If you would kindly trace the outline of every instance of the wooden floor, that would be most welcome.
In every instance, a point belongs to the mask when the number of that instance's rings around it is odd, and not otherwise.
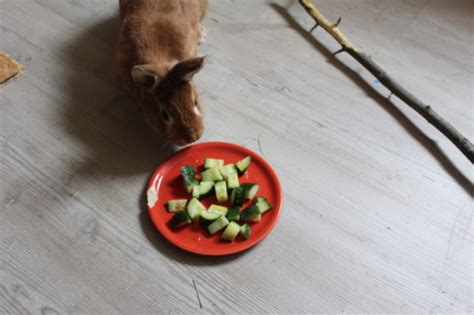
[[[191,255],[170,245],[155,231],[146,213],[145,186],[152,171],[172,150],[148,129],[121,88],[113,58],[117,30],[117,1],[85,0],[0,0],[0,48],[24,64],[24,74],[0,88],[1,123],[0,224],[0,314],[45,314],[84,313],[107,314],[198,313],[431,313],[450,314],[473,313],[473,170],[471,164],[441,134],[394,97],[388,100],[388,92],[347,55],[330,56],[340,47],[321,30],[306,34],[313,23],[296,1],[255,1],[211,0],[206,25],[209,37],[199,52],[209,55],[209,64],[196,78],[206,111],[206,131],[202,141],[225,141],[239,143],[260,153],[275,167],[284,188],[284,205],[278,225],[262,243],[246,253],[230,257],[210,258]],[[342,30],[398,80],[473,140],[474,32],[473,1],[424,0],[404,1],[341,0],[314,1],[331,20],[342,16]]]

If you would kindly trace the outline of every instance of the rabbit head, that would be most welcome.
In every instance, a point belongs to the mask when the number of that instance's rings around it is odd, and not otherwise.
[[[204,127],[202,109],[197,91],[192,82],[193,76],[201,70],[206,60],[206,57],[195,57],[183,60],[175,64],[156,64],[152,63],[139,65],[134,66],[131,71],[132,78],[134,83],[141,91],[141,104],[145,119],[154,130],[166,136],[172,144],[181,146],[189,144],[199,139],[203,133]]]

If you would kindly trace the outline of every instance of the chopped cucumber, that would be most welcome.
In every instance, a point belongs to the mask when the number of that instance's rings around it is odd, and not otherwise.
[[[193,220],[199,216],[201,212],[206,210],[206,209],[197,198],[192,198],[189,202],[186,209],[188,214],[191,219],[192,220]]]
[[[169,212],[177,212],[184,211],[186,208],[187,200],[185,199],[178,199],[174,200],[169,200],[167,203],[167,208]]]
[[[245,173],[249,166],[251,162],[251,158],[252,157],[248,156],[247,157],[236,163],[235,164],[236,167],[240,174],[241,174]]]
[[[230,222],[227,226],[223,233],[221,237],[221,239],[229,242],[232,242],[239,233],[240,231],[240,225],[235,222]]]
[[[182,176],[184,180],[184,185],[187,192],[190,193],[192,192],[194,186],[198,185],[198,181],[195,179],[196,171],[194,167],[190,165],[185,166],[181,167],[180,171]]]
[[[228,195],[227,191],[226,182],[224,181],[220,181],[215,184],[215,189],[216,197],[219,202],[224,202],[228,200]]]
[[[223,214],[218,212],[208,211],[201,211],[200,216],[200,218],[207,222],[212,222],[219,218],[219,217],[223,216]]]
[[[226,227],[229,223],[229,222],[225,216],[221,216],[212,223],[207,227],[208,229],[209,234],[213,235],[214,234],[220,230]]]
[[[261,219],[261,215],[260,211],[257,206],[249,206],[248,208],[244,209],[241,213],[240,218],[242,221],[253,222],[259,222]]]
[[[237,187],[232,190],[231,197],[231,205],[234,206],[242,206],[244,202],[245,189],[241,187]]]
[[[195,198],[199,198],[200,196],[200,187],[201,186],[197,185],[193,187],[192,192],[192,197]]]
[[[239,187],[239,181],[238,174],[236,173],[229,173],[227,179],[227,185],[229,189],[233,189],[234,188]]]
[[[253,203],[254,204],[256,204],[261,201],[267,201],[267,200],[266,198],[261,196],[258,196],[254,198]]]
[[[237,170],[234,164],[227,164],[229,165],[225,165],[220,168],[220,171],[223,177],[223,178],[227,180],[228,176],[231,174],[237,174]]]
[[[221,173],[217,167],[213,167],[201,173],[202,179],[202,181],[211,181],[216,182],[214,181],[219,181],[223,180],[222,174]]]
[[[259,185],[254,183],[247,183],[239,185],[245,189],[245,191],[244,198],[248,200],[248,199],[252,199],[255,196],[259,189]]]
[[[206,158],[205,160],[204,167],[205,169],[209,169],[215,167],[219,168],[223,166],[224,164],[224,160],[220,159]]]
[[[199,185],[199,191],[200,195],[199,198],[206,198],[212,195],[212,190],[214,186],[214,182],[210,181],[202,181]]]
[[[272,206],[268,201],[264,200],[262,201],[260,201],[255,204],[258,208],[261,214],[262,214],[271,209],[272,207]]]
[[[240,231],[241,234],[244,239],[248,239],[250,237],[251,231],[250,225],[247,223],[246,223],[241,226]]]
[[[227,219],[230,221],[239,221],[240,219],[240,208],[238,207],[232,207],[228,209],[227,215]]]
[[[171,226],[175,228],[181,227],[183,226],[191,223],[191,219],[187,212],[185,211],[181,211],[183,212],[179,212],[175,213],[170,222]]]
[[[219,213],[223,215],[226,215],[228,212],[228,208],[223,206],[213,204],[209,207],[208,211],[213,212]]]

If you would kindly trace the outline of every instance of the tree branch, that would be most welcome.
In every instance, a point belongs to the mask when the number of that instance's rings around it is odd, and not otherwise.
[[[370,72],[393,94],[397,96],[434,126],[442,133],[469,159],[471,163],[474,163],[474,147],[472,143],[458,131],[448,122],[438,114],[428,105],[424,103],[412,94],[392,78],[377,64],[367,55],[363,52],[357,49],[339,29],[341,18],[335,23],[331,23],[314,5],[312,0],[299,0],[299,2],[307,12],[313,18],[317,25],[325,29],[343,48],[334,53],[347,52]]]

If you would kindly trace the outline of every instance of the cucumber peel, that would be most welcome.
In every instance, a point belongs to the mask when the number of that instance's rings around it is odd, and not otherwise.
[[[191,193],[193,189],[193,187],[199,184],[195,177],[196,173],[196,172],[195,168],[191,165],[187,165],[182,167],[181,167],[180,171],[184,181],[184,185],[187,192]]]
[[[246,223],[242,225],[240,229],[240,232],[243,238],[247,240],[250,236],[251,232],[251,228],[249,224],[247,223]]]
[[[227,215],[226,215],[229,221],[239,221],[240,219],[240,208],[238,207],[232,207],[228,209]]]
[[[246,184],[242,184],[239,186],[245,189],[245,191],[244,198],[248,200],[253,198],[257,193],[259,189],[259,185],[255,183],[244,183]]]
[[[257,206],[249,206],[248,208],[244,209],[241,213],[240,217],[241,221],[252,222],[259,222],[261,219],[261,215],[260,211]]]
[[[186,211],[183,211],[175,213],[170,222],[170,223],[173,228],[178,228],[187,225],[191,223],[191,219]]]
[[[231,197],[231,205],[233,206],[237,206],[239,207],[243,205],[244,201],[245,189],[241,187],[237,187],[232,190]]]

